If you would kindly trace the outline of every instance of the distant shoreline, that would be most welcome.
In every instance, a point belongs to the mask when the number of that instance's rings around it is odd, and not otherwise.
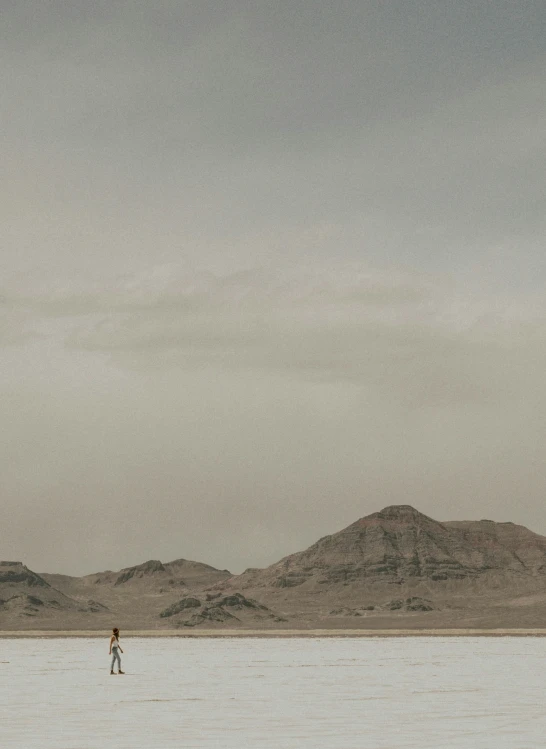
[[[412,637],[546,637],[546,629],[510,629],[506,628],[492,629],[454,629],[379,629],[375,630],[355,629],[272,630],[206,630],[192,631],[170,630],[123,630],[124,639],[133,637],[144,638],[287,638],[369,638]],[[85,630],[56,631],[52,630],[31,630],[9,631],[0,631],[0,639],[46,638],[51,639],[80,638],[105,638],[109,631]]]

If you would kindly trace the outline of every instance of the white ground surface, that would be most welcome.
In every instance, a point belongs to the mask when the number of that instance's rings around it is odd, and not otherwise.
[[[546,640],[541,638],[417,638],[397,639],[145,639],[125,639],[123,662],[126,676],[109,676],[108,640],[85,639],[49,640],[0,640],[0,748],[7,749],[162,749],[198,747],[202,749],[297,749],[544,749],[546,742]]]

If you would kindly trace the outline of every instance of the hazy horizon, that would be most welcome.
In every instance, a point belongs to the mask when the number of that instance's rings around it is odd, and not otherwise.
[[[542,2],[415,0],[299,0],[262,5],[245,1],[51,2],[1,0],[0,55],[4,96],[0,328],[3,437],[0,445],[2,514],[1,555],[37,570],[78,575],[182,556],[236,572],[269,564],[389,504],[409,504],[437,520],[510,520],[546,535],[545,324],[546,5]]]

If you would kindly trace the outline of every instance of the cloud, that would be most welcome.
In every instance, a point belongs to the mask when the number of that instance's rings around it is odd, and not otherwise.
[[[0,294],[0,347],[16,346],[31,342],[40,336],[33,323],[36,321],[36,317],[32,310],[32,305],[25,301],[21,301],[14,299],[7,295]]]
[[[116,284],[100,289],[61,290],[32,297],[19,296],[13,309],[23,309],[35,332],[62,340],[68,349],[107,357],[118,367],[140,370],[171,368],[191,370],[207,367],[227,372],[252,371],[317,382],[350,383],[408,405],[499,404],[518,395],[513,382],[522,361],[529,361],[534,350],[537,365],[544,363],[545,341],[541,326],[546,315],[546,306],[529,300],[475,297],[440,279],[416,274],[374,271],[357,264],[297,265],[272,268],[253,268],[225,275],[197,271],[175,265],[157,267],[146,273],[118,280]]]

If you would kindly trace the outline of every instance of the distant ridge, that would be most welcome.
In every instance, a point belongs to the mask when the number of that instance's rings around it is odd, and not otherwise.
[[[151,629],[172,626],[243,626],[275,627],[286,621],[290,627],[447,627],[462,626],[541,627],[546,617],[546,538],[511,522],[477,521],[437,521],[409,505],[392,505],[359,519],[342,530],[322,538],[303,551],[295,552],[264,569],[249,569],[239,576],[198,562],[181,559],[166,563],[154,559],[116,572],[108,571],[79,578],[62,575],[38,575],[17,562],[0,563],[0,629],[39,627],[62,616],[66,626],[85,629],[104,627],[115,619],[118,626]],[[42,590],[41,605],[30,601],[33,588]]]

